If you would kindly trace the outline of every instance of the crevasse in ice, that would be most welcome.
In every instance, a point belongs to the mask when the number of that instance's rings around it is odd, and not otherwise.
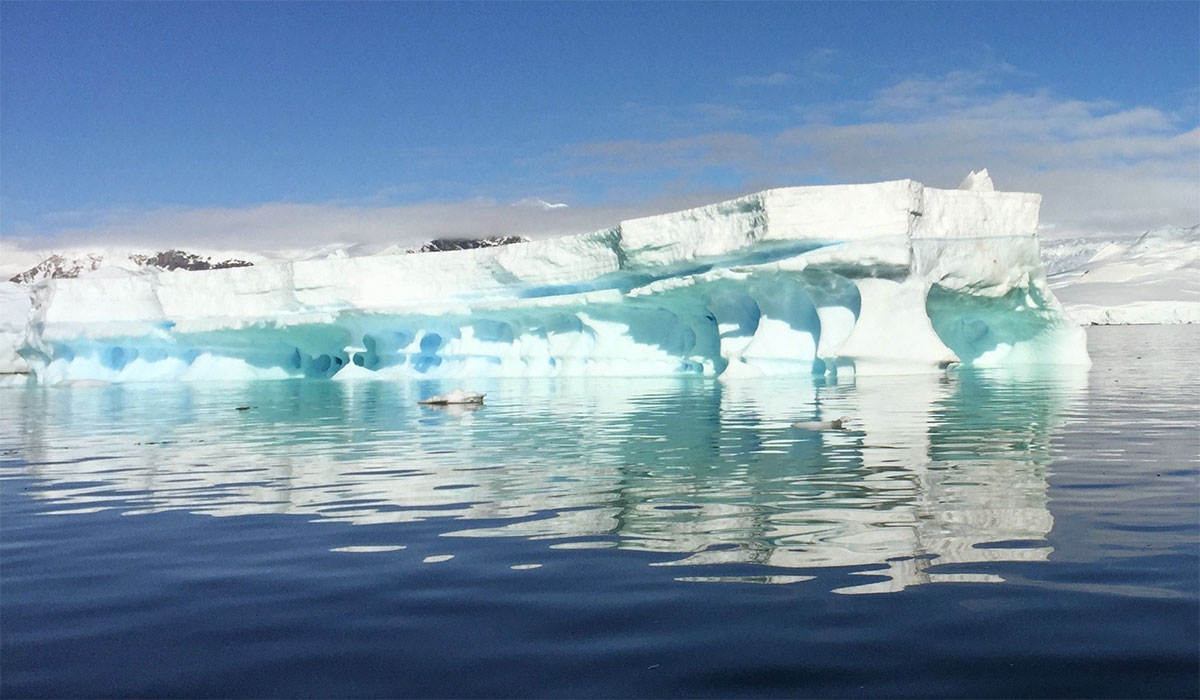
[[[982,366],[1088,363],[1083,332],[1067,319],[1046,285],[1036,237],[1039,195],[993,191],[986,173],[972,174],[959,190],[933,189],[910,180],[869,184],[775,189],[695,209],[625,221],[610,230],[499,247],[438,253],[337,258],[219,270],[51,280],[35,284],[20,349],[38,382],[222,379],[696,374],[725,376],[931,372],[954,362]]]

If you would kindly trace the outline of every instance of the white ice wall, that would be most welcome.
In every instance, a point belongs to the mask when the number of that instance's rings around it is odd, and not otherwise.
[[[19,348],[24,344],[27,318],[31,307],[31,300],[27,289],[11,282],[0,282],[0,375],[23,375],[29,371],[29,366],[18,353]]]

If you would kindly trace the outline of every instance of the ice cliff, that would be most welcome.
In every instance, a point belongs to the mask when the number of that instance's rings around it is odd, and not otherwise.
[[[958,190],[933,189],[910,180],[869,184],[775,189],[694,209],[622,222],[612,229],[553,239],[435,253],[332,258],[199,271],[164,271],[41,281],[29,288],[28,310],[19,329],[7,313],[4,328],[40,383],[88,379],[111,381],[307,377],[311,378],[689,374],[730,376],[932,372],[955,362],[979,366],[1088,363],[1084,334],[1065,315],[1046,285],[1036,236],[1039,195],[994,191],[986,172],[971,175]]]

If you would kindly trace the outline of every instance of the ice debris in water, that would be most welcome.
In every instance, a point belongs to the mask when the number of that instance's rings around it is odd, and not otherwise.
[[[1036,233],[1040,195],[994,191],[985,170],[969,176],[960,190],[934,189],[909,179],[871,184],[773,189],[685,211],[624,221],[613,228],[572,236],[451,252],[308,259],[216,270],[45,280],[9,297],[22,308],[0,327],[9,355],[27,364],[39,383],[92,379],[114,382],[254,378],[454,378],[488,376],[647,375],[761,376],[931,372],[950,365],[1088,364],[1083,331],[1067,318],[1045,282]]]
[[[851,418],[847,416],[842,417],[828,421],[817,421],[797,422],[792,424],[792,428],[807,430],[842,430],[846,428]]]
[[[466,391],[456,388],[449,392],[431,397],[427,399],[419,401],[420,404],[439,405],[478,404],[482,403],[486,394]]]

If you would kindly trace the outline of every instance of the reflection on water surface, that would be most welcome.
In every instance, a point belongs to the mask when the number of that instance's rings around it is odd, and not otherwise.
[[[364,526],[437,520],[448,538],[523,538],[545,542],[547,548],[618,548],[663,553],[656,565],[679,567],[679,581],[789,583],[810,580],[826,567],[863,567],[863,584],[837,588],[844,593],[890,592],[926,582],[1002,580],[996,574],[970,571],[971,563],[1044,561],[1052,551],[1045,541],[1055,522],[1047,506],[1050,443],[1060,425],[1071,420],[1088,385],[1085,371],[1039,377],[957,372],[942,375],[860,379],[849,385],[814,386],[807,380],[768,380],[725,383],[708,380],[489,380],[466,387],[489,394],[479,410],[438,410],[415,403],[451,385],[303,381],[218,385],[119,385],[105,388],[13,391],[1,412],[12,433],[3,442],[12,475],[34,476],[31,494],[45,503],[45,514],[67,516],[113,509],[131,517],[170,510],[217,516],[286,513]],[[334,551],[408,557],[402,542],[376,546],[348,540]],[[794,421],[826,420],[843,415],[853,418],[845,431],[791,429]],[[951,574],[935,571],[944,564],[959,564]],[[445,557],[453,556],[455,540],[447,538]]]
[[[0,390],[0,697],[1195,697],[1200,684],[1200,415],[1200,328],[1093,328],[1088,339],[1095,364],[1087,374],[1024,376],[967,373],[875,379],[818,387],[798,381],[493,381],[463,386],[489,395],[476,411],[432,410],[415,403],[454,385],[314,382]],[[790,424],[850,415],[846,431],[796,430]]]

